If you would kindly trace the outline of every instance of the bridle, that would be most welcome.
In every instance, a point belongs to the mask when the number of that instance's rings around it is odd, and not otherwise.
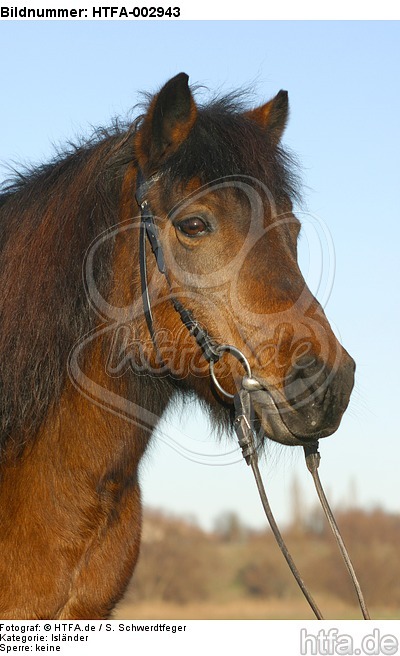
[[[154,344],[156,345],[156,339],[148,287],[146,259],[146,244],[148,240],[154,253],[158,269],[164,276],[168,284],[171,294],[170,298],[174,309],[178,313],[183,324],[196,341],[208,362],[215,361],[219,358],[217,345],[207,332],[195,319],[191,311],[184,307],[180,301],[173,295],[171,282],[165,264],[162,247],[158,235],[158,231],[147,197],[148,192],[153,185],[161,176],[155,175],[146,181],[140,169],[138,171],[135,197],[141,211],[139,254],[141,289],[144,313],[148,329]]]
[[[157,345],[148,286],[146,255],[146,245],[149,240],[160,273],[165,277],[170,291],[170,299],[183,324],[196,341],[209,364],[211,379],[221,394],[234,403],[235,412],[234,427],[245,460],[253,472],[263,507],[277,543],[295,578],[317,619],[323,619],[322,614],[306,586],[283,539],[270,507],[259,469],[254,424],[254,412],[250,393],[264,388],[252,375],[250,364],[244,354],[234,346],[226,344],[218,344],[187,308],[174,296],[170,279],[166,267],[161,243],[158,236],[158,231],[148,199],[148,193],[151,188],[160,178],[162,174],[155,174],[146,180],[139,167],[137,177],[135,197],[141,212],[139,247],[139,257],[142,301],[145,319],[153,342],[157,351]],[[317,441],[304,446],[306,465],[312,476],[320,502],[336,540],[354,586],[362,614],[364,619],[371,619],[355,572],[335,519],[324,492],[318,473],[320,458]],[[214,365],[227,351],[242,364],[245,371],[237,394],[231,394],[222,387],[215,374]]]

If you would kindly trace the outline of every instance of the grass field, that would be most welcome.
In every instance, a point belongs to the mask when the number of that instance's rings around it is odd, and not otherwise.
[[[184,605],[161,602],[135,604],[123,600],[118,606],[113,616],[114,619],[134,619],[141,620],[146,619],[187,620],[191,619],[206,620],[272,620],[315,619],[306,602],[300,599],[296,600],[269,599],[267,600],[236,600],[219,604],[213,602],[189,603]],[[354,606],[347,605],[334,598],[326,597],[319,597],[317,601],[325,619],[361,619],[360,611]],[[372,619],[400,619],[400,609],[370,608]]]

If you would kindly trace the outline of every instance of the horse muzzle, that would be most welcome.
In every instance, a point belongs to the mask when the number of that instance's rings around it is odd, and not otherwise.
[[[267,437],[282,444],[295,445],[303,445],[333,434],[339,426],[342,417],[348,405],[354,382],[355,363],[344,350],[340,365],[335,369],[330,368],[323,362],[316,358],[305,357],[296,362],[287,375],[281,388],[272,385],[262,376],[255,374],[254,378],[262,385],[262,389],[250,393],[257,417]]]

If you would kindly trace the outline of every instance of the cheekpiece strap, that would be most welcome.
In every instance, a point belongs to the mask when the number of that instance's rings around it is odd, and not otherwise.
[[[137,183],[135,197],[141,211],[140,267],[141,277],[142,295],[146,320],[153,341],[155,341],[155,335],[148,288],[145,251],[145,237],[147,236],[156,259],[159,271],[165,276],[170,287],[171,285],[167,274],[163,252],[157,229],[148,199],[148,193],[153,184],[162,177],[160,173],[154,175],[146,181],[139,167],[137,175]],[[190,310],[186,309],[178,299],[171,294],[173,306],[180,316],[182,322],[195,339],[202,350],[207,361],[217,361],[221,356],[216,349],[217,345],[208,334],[195,319]]]

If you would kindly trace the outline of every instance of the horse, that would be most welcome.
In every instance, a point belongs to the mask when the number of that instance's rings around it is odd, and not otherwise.
[[[197,398],[208,410],[215,428],[232,427],[233,397],[243,376],[243,361],[227,349],[216,358],[212,345],[232,345],[247,360],[260,387],[251,393],[257,427],[266,439],[290,446],[309,444],[336,431],[348,404],[354,381],[355,363],[336,338],[321,306],[308,288],[298,265],[297,242],[301,226],[292,209],[300,194],[295,160],[280,142],[288,119],[288,93],[284,91],[254,109],[239,92],[217,97],[201,104],[183,72],[148,97],[142,112],[132,124],[118,122],[56,155],[51,162],[21,172],[5,184],[0,197],[0,279],[1,283],[0,378],[1,439],[0,444],[0,616],[5,619],[100,619],[109,617],[127,587],[139,556],[142,513],[138,467],[165,409],[179,399]],[[214,386],[210,371],[210,357],[213,363]]]

